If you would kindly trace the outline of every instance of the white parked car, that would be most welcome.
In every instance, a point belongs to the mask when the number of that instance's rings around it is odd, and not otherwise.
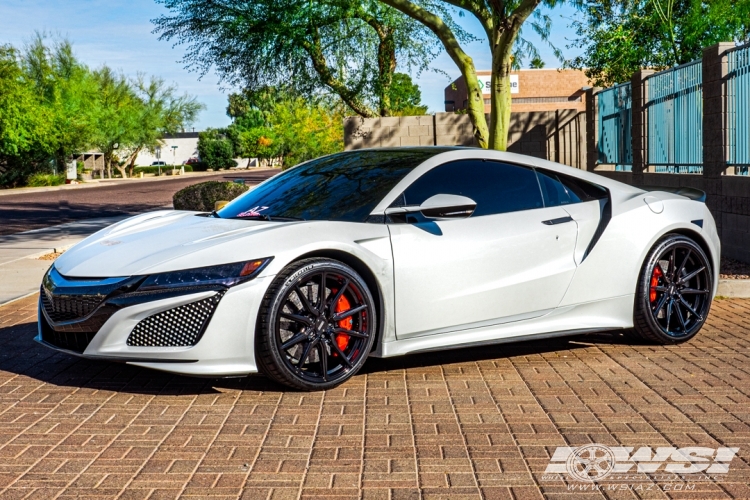
[[[178,211],[150,212],[122,221],[87,238],[61,256],[43,279],[39,308],[39,343],[92,359],[114,360],[176,373],[205,376],[237,376],[260,372],[291,387],[313,390],[334,387],[358,372],[369,356],[388,357],[417,352],[619,329],[633,331],[648,340],[669,345],[693,338],[705,322],[716,289],[720,246],[714,221],[699,191],[645,191],[591,173],[527,156],[477,149],[431,147],[351,151],[320,158],[280,173],[213,214]]]

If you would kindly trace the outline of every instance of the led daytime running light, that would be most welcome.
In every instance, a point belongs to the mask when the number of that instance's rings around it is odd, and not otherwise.
[[[148,276],[138,289],[142,291],[169,288],[216,285],[229,287],[252,279],[258,275],[273,258],[267,258],[235,263],[163,273]]]

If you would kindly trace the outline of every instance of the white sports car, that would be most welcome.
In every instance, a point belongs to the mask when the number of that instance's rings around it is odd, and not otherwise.
[[[527,156],[477,149],[431,147],[351,151],[320,158],[280,173],[213,214],[168,210],[146,213],[118,223],[87,238],[60,257],[44,278],[40,293],[38,341],[50,347],[89,358],[119,361],[171,372],[201,376],[242,376],[258,371],[285,385],[307,390],[327,389],[355,375],[369,356],[388,357],[417,352],[619,329],[628,330],[647,340],[666,344],[682,342],[696,335],[705,321],[716,290],[720,245],[715,224],[700,191],[645,191],[591,173]]]

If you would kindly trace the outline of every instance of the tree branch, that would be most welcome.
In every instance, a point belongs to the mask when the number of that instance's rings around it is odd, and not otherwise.
[[[367,118],[371,118],[377,115],[357,98],[346,86],[342,81],[335,77],[328,66],[323,53],[319,34],[316,28],[312,28],[311,37],[311,41],[306,40],[302,42],[302,46],[308,53],[312,60],[313,66],[320,77],[322,82],[328,86],[341,97],[342,100],[354,111],[361,116]]]
[[[466,82],[468,93],[468,113],[474,126],[474,135],[479,145],[484,148],[488,147],[488,140],[489,132],[484,112],[484,99],[476,77],[476,70],[472,59],[461,47],[453,32],[440,17],[428,11],[408,0],[380,0],[384,3],[400,11],[424,25],[434,33],[442,43],[448,54],[460,70]]]

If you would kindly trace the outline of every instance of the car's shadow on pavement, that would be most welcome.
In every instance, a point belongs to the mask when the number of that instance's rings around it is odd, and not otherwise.
[[[199,378],[176,375],[114,362],[85,359],[48,349],[33,341],[38,328],[35,321],[7,327],[0,327],[0,371],[34,379],[43,382],[59,386],[148,395],[181,395],[218,394],[227,390],[286,392],[294,391],[258,375],[236,378]],[[587,347],[591,344],[638,344],[618,332],[605,332],[598,334],[489,345],[476,347],[427,352],[391,358],[369,358],[359,374],[367,374],[421,367],[444,365],[568,351]]]
[[[469,363],[523,356],[541,355],[552,352],[565,352],[588,347],[592,344],[626,344],[637,345],[643,342],[625,336],[621,331],[613,331],[594,334],[580,335],[533,340],[488,344],[480,346],[459,348],[454,347],[443,350],[430,351],[389,358],[369,358],[360,373],[373,373],[392,370],[445,365],[457,363]]]

